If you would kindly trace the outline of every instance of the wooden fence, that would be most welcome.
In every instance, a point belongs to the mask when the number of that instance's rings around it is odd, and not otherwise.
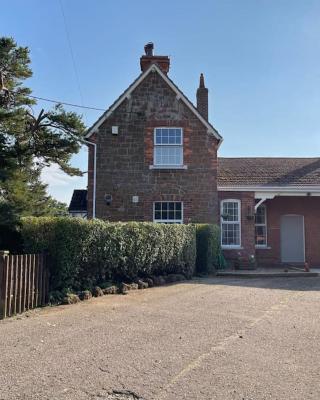
[[[46,264],[46,256],[43,254],[35,254],[13,255],[0,254],[0,319],[12,316],[26,311],[30,309],[44,305],[48,302],[48,292],[49,288],[48,281],[49,275]]]

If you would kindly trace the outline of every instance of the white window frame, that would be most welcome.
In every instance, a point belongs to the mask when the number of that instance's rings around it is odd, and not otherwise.
[[[255,237],[255,247],[258,248],[265,248],[268,246],[268,242],[267,225],[267,209],[266,204],[262,203],[258,208],[263,207],[265,210],[265,222],[264,224],[258,223],[257,224],[255,220],[255,229],[257,225],[258,226],[265,226],[265,244],[256,244],[256,234]]]
[[[220,219],[221,239],[221,247],[227,249],[237,249],[241,248],[241,200],[237,199],[222,199],[220,203]],[[237,245],[233,244],[231,245],[227,245],[222,243],[223,233],[223,224],[238,224],[239,226],[239,244]],[[238,205],[238,221],[225,221],[222,216],[223,214],[223,205],[226,203],[237,203]]]
[[[153,162],[153,167],[162,169],[173,168],[184,168],[184,146],[183,148],[184,135],[183,128],[181,127],[164,126],[154,127],[154,141]],[[180,147],[182,151],[181,163],[179,164],[156,164],[156,150],[157,148],[172,147],[170,146]],[[180,145],[173,143],[175,144],[156,144],[156,130],[159,129],[179,129],[181,132],[181,143]]]
[[[183,224],[184,210],[184,205],[182,201],[156,201],[154,202],[153,203],[153,222],[158,223],[170,223]],[[181,219],[155,219],[155,204],[158,203],[181,203]]]

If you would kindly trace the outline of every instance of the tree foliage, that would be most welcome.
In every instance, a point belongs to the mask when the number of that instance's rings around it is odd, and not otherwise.
[[[78,152],[81,146],[85,128],[81,117],[77,113],[65,110],[61,104],[57,104],[53,109],[46,110],[38,108],[29,88],[24,85],[24,81],[32,76],[31,63],[28,47],[19,47],[12,38],[2,37],[0,41],[0,210],[1,208],[0,224],[8,219],[12,221],[13,216],[34,215],[52,215],[53,210],[59,210],[63,213],[64,207],[55,201],[46,194],[46,186],[41,182],[40,177],[42,168],[53,163],[58,164],[63,171],[70,175],[82,175],[81,171],[71,166],[70,161],[72,155]]]

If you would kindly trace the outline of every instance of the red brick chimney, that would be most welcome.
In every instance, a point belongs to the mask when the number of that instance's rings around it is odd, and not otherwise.
[[[202,73],[201,72],[200,78],[199,89],[198,87],[196,95],[197,99],[197,108],[200,114],[207,120],[208,120],[208,90],[205,86],[204,81],[204,77]]]
[[[144,46],[145,54],[140,59],[140,63],[141,71],[143,72],[152,64],[157,64],[164,73],[167,74],[169,70],[170,64],[170,60],[168,56],[162,56],[154,55],[153,53],[154,45],[151,41]]]

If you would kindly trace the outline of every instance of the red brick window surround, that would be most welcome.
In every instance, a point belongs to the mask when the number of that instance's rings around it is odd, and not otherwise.
[[[221,246],[224,248],[240,248],[241,244],[241,201],[237,199],[225,199],[221,201]]]
[[[170,168],[186,168],[183,164],[183,128],[179,127],[155,127],[154,130],[154,140],[153,163],[153,168],[161,168],[165,169]]]

